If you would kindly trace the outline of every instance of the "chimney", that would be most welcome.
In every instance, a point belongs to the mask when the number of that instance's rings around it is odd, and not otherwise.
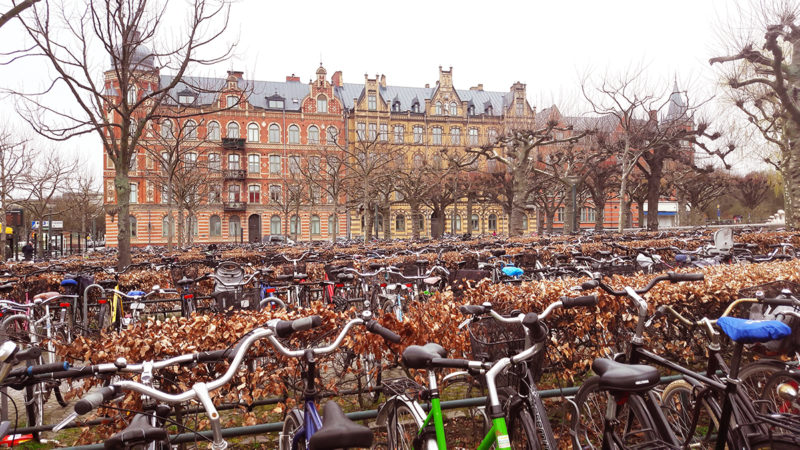
[[[384,74],[383,73],[380,77],[380,83],[381,87],[386,88],[386,78]]]
[[[293,73],[289,76],[286,76],[286,82],[300,82],[300,78]]]
[[[343,86],[342,79],[342,71],[336,71],[333,75],[331,79],[331,84],[338,87],[342,87]]]
[[[472,87],[470,87],[470,90],[475,91],[483,91],[483,84],[481,83],[476,86]]]
[[[425,88],[430,88],[430,84],[428,83],[426,83],[425,86]]]
[[[239,80],[241,80],[243,77],[243,72],[241,71],[227,71],[229,77],[234,77]]]

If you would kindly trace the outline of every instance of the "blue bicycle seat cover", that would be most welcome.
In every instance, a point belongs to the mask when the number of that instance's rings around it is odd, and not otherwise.
[[[502,271],[505,275],[513,277],[522,275],[524,272],[521,268],[514,266],[506,266],[502,268]]]
[[[127,295],[132,297],[139,296],[144,296],[146,293],[142,291],[138,290],[133,290],[135,291],[129,291],[127,294]]]
[[[61,281],[60,285],[63,286],[77,286],[78,284],[78,282],[74,279],[65,279]]]
[[[752,320],[730,317],[723,317],[717,320],[717,324],[727,336],[737,343],[762,343],[783,338],[792,334],[791,328],[784,323],[776,320]]]

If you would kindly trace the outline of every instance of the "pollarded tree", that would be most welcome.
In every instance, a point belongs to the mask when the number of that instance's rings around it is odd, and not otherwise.
[[[128,1],[100,0],[85,3],[85,7],[77,11],[72,4],[45,2],[35,5],[19,18],[33,46],[31,55],[44,58],[57,74],[52,86],[41,92],[17,92],[22,102],[21,113],[37,132],[51,139],[62,140],[81,135],[95,135],[102,143],[104,152],[113,162],[115,170],[114,186],[118,202],[119,224],[118,245],[118,266],[122,268],[130,263],[130,225],[128,220],[131,188],[129,179],[130,161],[147,126],[169,100],[174,89],[182,83],[197,93],[207,90],[207,86],[195,86],[183,79],[190,68],[219,63],[230,55],[231,47],[219,46],[217,41],[227,27],[229,8],[228,0],[190,0],[186,20],[180,25],[174,21],[165,21],[169,11],[166,4],[153,0],[132,0]],[[110,60],[110,69],[104,73],[96,71],[98,51]],[[69,92],[74,103],[66,106],[61,97],[48,95],[57,89]],[[202,57],[206,48],[216,48],[217,56]],[[201,114],[199,110],[187,108],[185,114]],[[158,76],[170,72],[171,77]]]
[[[699,172],[693,167],[682,166],[673,171],[674,173],[672,183],[675,188],[682,193],[690,208],[690,220],[692,225],[700,225],[700,215],[731,189],[731,180],[729,176],[721,171],[708,166]]]
[[[748,221],[750,217],[749,212],[755,210],[766,198],[771,188],[769,178],[766,174],[759,172],[751,172],[746,175],[732,178],[731,182],[733,189],[731,193],[745,208],[748,212]]]

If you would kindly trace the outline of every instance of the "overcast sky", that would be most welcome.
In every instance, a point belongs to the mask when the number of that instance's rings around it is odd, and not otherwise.
[[[293,73],[308,82],[321,61],[330,74],[341,69],[345,82],[363,82],[364,75],[386,74],[388,84],[407,86],[433,85],[438,80],[438,66],[453,67],[453,82],[461,90],[482,82],[486,90],[507,91],[516,80],[527,84],[529,101],[539,109],[556,102],[566,112],[577,114],[586,110],[580,102],[579,79],[585,74],[617,73],[643,65],[651,82],[669,90],[675,77],[681,87],[705,96],[713,93],[717,77],[706,62],[721,49],[717,29],[733,2],[724,0],[622,1],[401,1],[346,1],[342,2],[238,0],[233,6],[227,41],[238,42],[234,58],[212,69],[205,68],[198,75],[224,75],[227,69],[243,70],[247,78],[278,81]],[[50,83],[52,74],[44,67],[27,61],[0,68],[0,83],[9,88],[37,89]],[[39,144],[84,155],[93,167],[99,168],[102,149],[97,138],[84,138],[72,142]],[[7,52],[26,40],[16,23],[0,29],[0,50]],[[0,112],[6,122],[18,122],[11,98],[0,101]],[[182,0],[170,0],[172,13],[184,5]],[[0,1],[4,11],[9,1]]]

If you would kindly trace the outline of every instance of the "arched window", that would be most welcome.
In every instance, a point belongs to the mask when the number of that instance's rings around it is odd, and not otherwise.
[[[209,227],[211,237],[215,237],[221,236],[221,218],[217,215],[212,215],[209,219]]]
[[[480,219],[478,215],[474,214],[471,217],[471,227],[472,231],[478,231],[480,228]]]
[[[450,105],[450,115],[453,116],[457,115],[457,105],[455,102],[451,102]]]
[[[338,131],[335,127],[331,126],[327,128],[326,137],[326,143],[330,145],[335,145],[338,134]]]
[[[160,128],[162,138],[167,139],[173,138],[174,136],[172,128],[173,123],[169,120],[165,120],[161,122],[161,130]]]
[[[318,235],[321,233],[320,228],[320,217],[317,215],[312,215],[310,219],[310,230],[312,235]]]
[[[454,217],[454,222],[453,231],[460,231],[461,229],[461,216],[457,214]]]
[[[293,144],[299,144],[300,140],[300,131],[298,126],[296,125],[291,125],[288,129],[289,134],[288,137],[288,143]]]
[[[442,104],[441,102],[437,102],[435,105],[435,115],[441,115],[442,113]]]
[[[425,231],[425,220],[424,215],[420,215],[419,220],[418,227],[421,233]]]
[[[327,113],[328,111],[328,107],[327,98],[323,95],[319,95],[317,98],[317,112],[320,113]]]
[[[404,232],[405,230],[405,224],[406,220],[404,215],[397,215],[395,221],[395,231],[400,232]]]
[[[300,233],[300,219],[298,215],[293,215],[290,219],[290,234],[295,235],[299,235]]]
[[[259,129],[258,125],[254,123],[250,123],[248,126],[247,138],[248,142],[258,142],[259,140]]]
[[[239,216],[231,216],[229,219],[229,237],[236,238],[240,238],[242,230],[241,229],[241,224]]]
[[[523,214],[522,217],[522,230],[527,230],[528,228],[528,218],[526,214]]]
[[[281,218],[277,215],[273,215],[270,220],[270,234],[273,235],[280,235],[282,234],[281,227]]]
[[[331,214],[328,219],[328,233],[329,235],[333,235],[334,233],[338,233],[338,224],[336,216],[337,215]]]
[[[185,124],[184,129],[186,138],[192,140],[197,139],[197,123],[193,120],[188,120]]]
[[[491,231],[496,231],[497,229],[497,216],[494,214],[490,214],[488,217],[488,229]]]
[[[418,154],[415,154],[413,158],[413,164],[414,168],[418,169],[422,168],[423,164],[423,159],[422,155]]]
[[[269,142],[272,143],[279,143],[281,142],[280,133],[280,127],[276,124],[271,124],[269,127]]]
[[[220,140],[220,126],[218,122],[212,121],[207,126],[207,139],[217,141],[215,140]]]
[[[235,122],[230,122],[227,126],[227,133],[226,137],[229,138],[233,138],[238,139],[240,135],[239,133],[240,129],[239,128],[239,124]]]
[[[319,129],[315,126],[310,126],[308,129],[308,144],[319,144]]]
[[[137,235],[137,221],[135,217],[136,216],[130,215],[129,217],[130,233],[131,237],[136,237]]]
[[[129,106],[134,104],[137,100],[137,91],[136,86],[132,85],[130,85],[127,94],[127,102]]]

